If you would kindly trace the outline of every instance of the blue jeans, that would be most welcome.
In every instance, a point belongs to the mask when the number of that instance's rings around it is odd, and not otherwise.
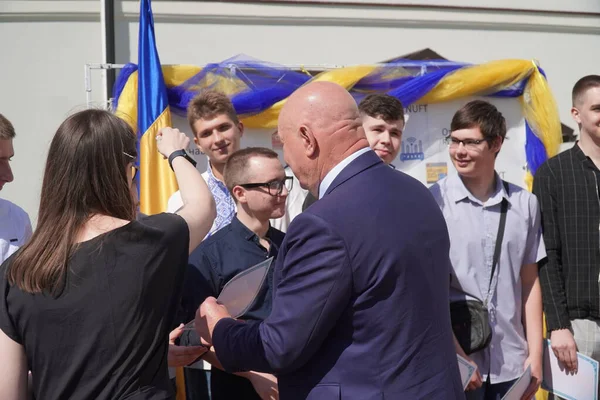
[[[516,379],[511,381],[504,382],[495,384],[491,384],[488,377],[487,381],[483,383],[481,387],[475,390],[465,392],[467,400],[501,400],[502,398],[508,391],[516,381]]]

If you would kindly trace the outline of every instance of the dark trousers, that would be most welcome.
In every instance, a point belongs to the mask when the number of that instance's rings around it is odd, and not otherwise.
[[[209,386],[210,376],[210,372],[205,370],[189,368],[184,368],[184,373],[186,393],[186,400],[211,400]]]
[[[259,396],[254,389],[251,383],[248,379],[213,368],[211,372],[211,396],[212,400],[261,400]]]

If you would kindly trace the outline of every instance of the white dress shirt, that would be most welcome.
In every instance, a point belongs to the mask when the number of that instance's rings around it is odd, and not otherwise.
[[[2,263],[20,247],[25,244],[32,234],[32,228],[29,216],[23,209],[9,201],[0,198],[0,263]]]

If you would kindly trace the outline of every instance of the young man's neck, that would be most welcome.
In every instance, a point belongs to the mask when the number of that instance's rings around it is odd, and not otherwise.
[[[209,168],[211,168],[212,173],[214,177],[222,182],[224,182],[223,172],[224,173],[225,164],[216,164],[218,163],[209,162]]]
[[[596,166],[598,168],[600,168],[600,141],[592,136],[588,134],[584,131],[580,131],[580,138],[578,144],[584,154],[590,158]]]
[[[493,194],[495,190],[496,185],[495,178],[495,170],[491,170],[490,172],[484,175],[479,176],[475,177],[468,177],[460,176],[462,181],[465,186],[473,196],[483,203],[485,203]]]
[[[261,239],[265,238],[267,233],[270,226],[270,223],[268,219],[263,221],[260,220],[253,215],[248,214],[238,203],[238,207],[237,217],[241,223],[257,235]]]

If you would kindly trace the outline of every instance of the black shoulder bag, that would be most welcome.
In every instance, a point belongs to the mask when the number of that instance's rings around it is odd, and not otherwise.
[[[490,343],[492,336],[487,306],[488,298],[483,302],[478,300],[465,300],[455,301],[450,303],[451,318],[452,327],[454,334],[462,348],[466,354],[471,354],[486,348]],[[498,263],[504,234],[508,204],[507,200],[504,197],[501,204],[501,213],[499,227],[495,245],[492,268],[488,290],[488,297],[491,287],[495,270]],[[506,191],[508,194],[508,182],[502,181]]]

